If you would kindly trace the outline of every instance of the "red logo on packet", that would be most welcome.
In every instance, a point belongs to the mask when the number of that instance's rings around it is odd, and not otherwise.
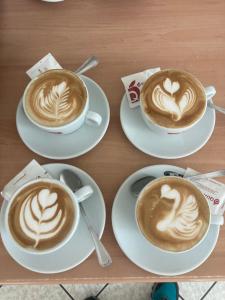
[[[140,95],[140,88],[142,84],[140,82],[136,82],[136,80],[133,80],[129,85],[128,90],[130,97],[132,103],[139,101]]]
[[[220,202],[218,198],[215,199],[215,198],[204,193],[204,194],[208,200],[212,202],[214,206],[215,205],[218,205]]]

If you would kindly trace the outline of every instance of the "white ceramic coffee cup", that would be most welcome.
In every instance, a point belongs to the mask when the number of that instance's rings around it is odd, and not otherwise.
[[[80,213],[79,202],[81,202],[85,200],[90,197],[93,193],[93,189],[88,185],[86,185],[81,188],[74,193],[72,191],[70,188],[61,182],[57,180],[53,179],[45,179],[41,178],[43,179],[38,179],[30,181],[25,184],[21,187],[14,193],[9,201],[4,217],[5,226],[7,234],[15,244],[18,247],[23,251],[27,253],[37,254],[37,255],[50,253],[64,246],[72,237],[75,233],[77,229],[80,219]],[[38,250],[27,248],[24,247],[17,242],[14,238],[10,231],[9,225],[8,223],[8,219],[10,208],[13,202],[16,197],[23,189],[36,182],[46,182],[53,183],[59,186],[66,191],[68,195],[69,195],[74,206],[75,216],[73,224],[69,232],[63,240],[59,243],[53,247],[48,249],[42,250]]]
[[[136,223],[140,233],[150,244],[164,252],[172,253],[176,254],[177,253],[182,253],[190,251],[196,247],[201,243],[203,242],[207,235],[210,227],[210,225],[223,225],[224,221],[224,220],[223,216],[213,215],[211,214],[209,205],[207,200],[204,195],[193,183],[188,180],[184,178],[179,177],[179,181],[180,180],[188,181],[188,183],[193,185],[196,189],[197,188],[202,195],[206,202],[208,208],[209,214],[209,221],[207,229],[205,233],[201,239],[192,247],[186,250],[180,251],[172,251],[163,249],[158,246],[154,245],[145,235],[142,231],[138,222],[138,218],[137,213],[138,209],[138,205],[145,191],[150,188],[153,184],[159,180],[161,180],[164,178],[168,178],[167,176],[163,176],[155,179],[148,183],[141,191],[137,199],[135,207],[135,217]],[[178,178],[174,176],[173,176],[169,176],[169,178]]]
[[[211,86],[204,88],[200,81],[194,76],[190,74],[197,82],[198,80],[199,85],[204,92],[205,94],[205,106],[203,111],[199,118],[197,119],[191,124],[185,127],[179,128],[174,128],[164,127],[160,125],[153,121],[149,115],[145,112],[144,105],[144,101],[141,95],[140,100],[140,105],[142,117],[149,129],[159,134],[176,134],[181,133],[192,128],[194,126],[202,119],[206,111],[207,105],[207,101],[209,101],[216,93],[215,87]],[[164,71],[166,70],[162,70],[157,72],[157,74]]]
[[[40,76],[44,73],[41,74],[37,77],[31,80],[30,82],[25,89],[23,96],[23,108],[26,115],[29,120],[35,125],[41,129],[51,133],[64,134],[68,134],[73,132],[77,130],[85,123],[91,126],[95,126],[96,127],[101,125],[102,119],[101,115],[96,112],[89,110],[89,98],[90,98],[88,90],[84,82],[81,78],[81,77],[77,75],[73,72],[71,71],[65,70],[66,72],[70,72],[70,74],[79,79],[86,91],[87,96],[85,105],[82,111],[78,117],[71,121],[71,122],[61,126],[53,127],[42,125],[37,122],[34,120],[32,118],[26,110],[25,99],[27,93],[30,87],[33,83],[34,81],[38,80],[39,76]],[[53,72],[57,70],[53,69],[51,70],[46,71],[48,72]],[[62,71],[65,69],[61,69],[58,71]]]

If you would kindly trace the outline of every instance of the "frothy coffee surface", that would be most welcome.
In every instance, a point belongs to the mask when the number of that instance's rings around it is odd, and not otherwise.
[[[79,116],[83,109],[87,100],[87,92],[82,82],[73,72],[65,70],[49,70],[35,79],[28,89],[25,98],[25,108],[31,119],[40,124],[41,125],[52,127],[56,127],[64,125],[71,122]]]
[[[36,250],[43,250],[51,248],[55,246],[64,239],[70,231],[75,220],[75,213],[73,204],[69,194],[60,186],[54,183],[46,182],[38,182],[24,188],[14,199],[9,211],[8,223],[11,234],[18,243],[25,248],[30,248]]]
[[[144,191],[137,207],[137,219],[141,230],[147,239],[160,248],[165,250],[174,251],[183,251],[191,248],[200,241],[208,229],[209,219],[209,209],[206,200],[199,190],[192,184],[180,178],[168,177],[164,177],[158,180],[157,180],[148,188]]]
[[[144,85],[141,92],[141,100],[145,111],[153,122],[161,126],[168,128],[180,128],[189,126],[201,117],[204,112],[206,104],[205,93],[201,83],[190,74],[182,71],[169,69],[171,70],[164,70],[156,73],[147,80]]]

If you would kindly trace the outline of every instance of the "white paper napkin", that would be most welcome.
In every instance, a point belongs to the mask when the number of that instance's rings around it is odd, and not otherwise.
[[[26,72],[27,75],[32,79],[36,77],[42,73],[48,70],[53,69],[62,69],[62,67],[51,53],[49,53],[45,56],[34,65],[28,70]]]
[[[51,178],[51,177],[44,168],[40,166],[40,165],[36,160],[32,160],[31,162],[12,179],[6,184],[1,192],[2,197],[6,200],[9,201],[14,193],[22,186],[26,183],[33,180],[40,178]]]

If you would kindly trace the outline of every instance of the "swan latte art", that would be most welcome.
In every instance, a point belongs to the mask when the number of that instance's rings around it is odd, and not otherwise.
[[[145,112],[152,122],[160,126],[168,128],[183,128],[191,125],[201,118],[205,111],[206,105],[206,98],[204,89],[201,83],[194,77],[190,74],[186,72],[173,69],[169,69],[160,71],[151,76],[145,83],[142,89],[140,98]]]
[[[73,201],[68,193],[61,186],[51,182],[39,181],[25,187],[14,198],[9,211],[8,218],[8,223],[10,232],[13,237],[22,247],[31,249],[36,251],[46,250],[52,248],[65,239],[70,232],[75,221],[76,213],[74,208]]]
[[[163,177],[156,180],[147,186],[141,194],[137,206],[136,216],[139,227],[146,238],[155,245],[164,250],[172,251],[176,252],[188,250],[198,243],[204,236],[208,229],[210,218],[210,213],[207,201],[202,193],[190,182],[181,178],[171,177]]]
[[[26,112],[32,120],[42,126],[55,127],[59,127],[67,124],[73,121],[80,115],[84,108],[87,100],[87,91],[82,81],[72,71],[58,69],[56,70],[50,70],[45,72],[40,75],[29,84],[25,92],[25,108]]]

